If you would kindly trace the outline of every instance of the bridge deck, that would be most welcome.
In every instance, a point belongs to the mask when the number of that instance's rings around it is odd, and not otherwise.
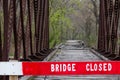
[[[95,55],[98,53],[92,53],[94,52],[87,48],[85,49],[70,50],[66,49],[59,49],[49,55],[45,60],[52,61],[101,61],[105,60],[103,61],[108,60],[101,55],[101,56],[99,55]],[[101,75],[76,75],[78,76],[74,75],[72,76],[39,76],[33,77],[33,80],[119,80],[119,75],[113,75],[115,76],[111,75],[103,75],[105,76]],[[28,80],[26,79],[20,79],[23,80]]]
[[[102,59],[98,57],[94,54],[88,49],[83,49],[79,50],[59,50],[53,57],[50,61],[89,61],[100,60]]]

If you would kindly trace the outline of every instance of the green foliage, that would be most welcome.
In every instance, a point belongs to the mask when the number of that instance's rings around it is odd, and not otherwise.
[[[61,37],[63,33],[64,35],[64,33],[67,29],[68,28],[72,25],[70,24],[71,22],[68,16],[67,18],[66,15],[68,12],[67,13],[67,8],[65,6],[57,6],[55,9],[52,5],[50,8],[50,17],[49,15],[50,19],[50,47],[54,47],[55,45],[60,43],[61,41]],[[49,0],[53,2],[54,1],[54,3],[57,3],[55,4],[60,3],[57,5],[61,5],[60,4],[62,5],[62,3],[60,0]],[[63,27],[64,26],[66,27]]]
[[[96,24],[95,18],[97,17],[95,16],[93,10],[94,12],[94,7],[92,3],[91,4],[91,0],[50,0],[50,4],[49,9],[50,13],[49,16],[50,30],[49,28],[50,32],[49,30],[50,34],[50,40],[49,38],[50,43],[50,46],[51,48],[60,43],[65,41],[69,39],[76,39],[80,40],[79,39],[84,41],[87,42],[88,46],[94,46],[96,43],[97,38],[96,34],[97,32],[96,28],[97,29],[95,24]]]

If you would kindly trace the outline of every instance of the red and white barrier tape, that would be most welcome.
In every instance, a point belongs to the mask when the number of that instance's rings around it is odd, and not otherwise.
[[[100,75],[104,74],[108,75],[113,74],[120,74],[120,61],[114,61],[116,62],[109,61],[107,62],[0,62],[0,75],[87,75],[102,74]]]

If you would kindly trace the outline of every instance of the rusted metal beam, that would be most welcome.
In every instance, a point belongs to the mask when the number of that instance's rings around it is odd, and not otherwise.
[[[44,26],[45,14],[45,0],[42,0],[42,6],[41,4],[42,8],[41,6],[41,12],[40,25],[40,30],[39,28],[40,32],[40,35],[39,33],[40,38],[39,45],[39,52],[44,49],[42,48],[43,46],[42,47],[43,39],[42,41],[44,34],[43,35]]]
[[[17,49],[18,43],[17,30],[16,17],[16,0],[13,0],[13,26],[14,38],[15,51],[14,55],[14,59],[18,60],[19,56],[17,55],[19,54]]]
[[[105,51],[105,29],[104,16],[104,0],[100,0],[100,16],[99,20],[100,18],[99,26],[98,39],[98,50],[101,51]]]
[[[26,44],[25,38],[24,25],[23,12],[22,5],[23,1],[21,0],[20,1],[20,11],[21,23],[22,33],[23,45],[23,58],[26,59],[26,48],[25,50],[26,46],[25,44]]]
[[[31,30],[32,26],[31,17],[32,17],[31,13],[32,15],[30,5],[30,0],[27,0],[28,4],[27,2],[28,6],[28,15],[29,21],[28,19],[29,23],[29,33],[30,45],[30,51],[32,56],[33,54],[33,49],[32,46],[33,48],[32,41],[32,28]]]
[[[118,52],[117,42],[118,38],[117,35],[118,37],[118,26],[119,22],[118,24],[119,18],[120,8],[119,3],[120,5],[120,0],[100,0],[100,21],[99,28],[98,43],[98,48],[100,51],[104,51],[105,53],[108,52],[111,54],[106,56],[111,57],[116,57],[116,53]],[[117,59],[119,59],[118,56]]]
[[[22,45],[21,47],[22,43],[22,32],[21,21],[21,17],[20,12],[17,17],[18,18],[17,23],[17,37],[18,41],[17,45],[18,43],[17,50],[19,54],[18,55],[20,58],[22,51]],[[26,0],[22,0],[25,2],[22,4],[23,15],[25,15],[26,7],[25,9],[26,5]],[[17,5],[20,4],[19,0],[17,4]],[[20,11],[19,6],[17,9]]]
[[[38,5],[40,0],[34,0],[34,21],[35,21],[35,27],[36,27],[36,22],[37,22],[38,6],[40,6],[40,5]],[[35,28],[35,29],[37,29]],[[36,31],[36,30],[35,31]]]
[[[8,0],[3,0],[3,6],[4,20],[4,38],[3,51],[4,54],[2,54],[2,60],[6,61],[7,60],[8,60],[9,46],[10,42],[9,44],[9,39],[10,37],[8,31],[8,16],[9,18],[8,13]]]
[[[117,48],[117,37],[118,27],[119,13],[119,8],[120,10],[119,5],[119,0],[115,0],[114,11],[114,16],[112,28],[111,35],[111,52],[114,53],[115,53],[115,52]]]
[[[34,52],[39,53],[39,44],[40,36],[39,38],[40,30],[41,25],[40,27],[40,25],[41,15],[42,17],[41,12],[41,7],[42,3],[40,2],[43,0],[38,0],[38,8],[37,17],[35,30],[35,43],[36,49],[35,47],[36,51]]]
[[[44,33],[44,47],[45,49],[49,49],[49,0],[45,0],[45,20],[44,24],[45,28]]]
[[[0,21],[0,61],[2,61],[2,36],[1,33],[2,35],[1,28],[1,19]]]

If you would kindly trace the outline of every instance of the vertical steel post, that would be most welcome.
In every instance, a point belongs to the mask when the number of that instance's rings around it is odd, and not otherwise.
[[[1,29],[1,19],[0,21],[0,61],[2,61],[2,39],[1,32],[2,34]]]
[[[29,23],[29,31],[30,43],[30,49],[31,55],[33,55],[33,51],[32,46],[33,48],[32,41],[32,35],[31,24],[32,26],[31,19],[32,14],[31,16],[30,5],[30,0],[27,0],[28,4],[28,11]]]
[[[44,21],[45,9],[45,0],[42,0],[41,4],[42,3],[41,7],[42,5],[41,9],[41,13],[40,22],[40,27],[39,32],[40,30],[39,34],[40,32],[39,36],[40,40],[39,43],[39,53],[42,49],[42,43],[43,33]]]
[[[45,5],[45,48],[48,49],[49,49],[49,0],[46,0]]]
[[[8,0],[3,0],[3,5],[4,19],[4,38],[3,51],[4,54],[2,54],[3,56],[2,55],[2,60],[6,61],[7,59],[8,61],[8,54],[9,50],[8,43],[9,45],[8,41],[9,37],[8,36]]]
[[[20,0],[20,11],[21,23],[22,33],[23,45],[23,58],[26,59],[26,48],[25,50],[26,46],[25,43],[26,45],[25,38],[24,25],[23,13],[22,4],[23,3],[22,0]]]
[[[104,0],[100,0],[100,11],[99,20],[100,18],[99,22],[100,20],[99,25],[98,38],[98,50],[100,51],[104,51],[105,47],[105,30],[104,17]]]
[[[14,59],[18,60],[16,59],[18,59],[18,54],[19,54],[17,50],[18,42],[17,31],[16,18],[16,0],[13,0],[13,15],[14,13],[13,18],[13,26],[14,38],[15,51]]]
[[[39,53],[39,44],[40,36],[39,38],[40,30],[40,26],[41,28],[40,24],[40,20],[42,15],[41,14],[41,8],[42,2],[41,1],[43,0],[38,0],[38,8],[36,21],[35,34],[35,41],[36,51],[34,52]],[[34,5],[35,5],[35,4],[34,3]],[[35,11],[35,10],[34,9],[34,11]],[[35,17],[35,16],[34,15],[34,17]]]

